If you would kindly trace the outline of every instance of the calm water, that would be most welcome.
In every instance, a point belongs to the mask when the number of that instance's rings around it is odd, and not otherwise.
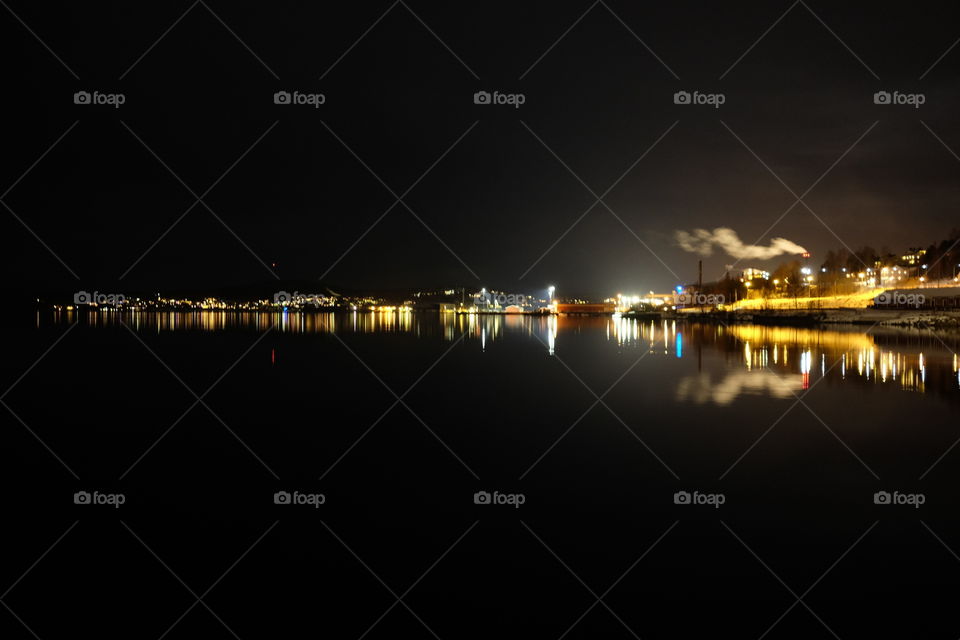
[[[631,349],[654,356],[651,365],[661,356],[696,360],[698,375],[686,375],[675,380],[675,401],[729,405],[741,395],[766,396],[779,399],[793,399],[821,378],[853,385],[868,383],[883,389],[937,394],[955,400],[960,390],[960,334],[938,331],[853,326],[817,329],[747,325],[704,324],[674,320],[652,321],[599,317],[563,317],[535,318],[516,315],[464,315],[413,313],[233,313],[201,312],[197,313],[61,314],[52,317],[54,324],[78,324],[92,328],[117,328],[125,325],[138,332],[226,331],[230,330],[275,331],[281,334],[391,334],[451,342],[464,342],[465,349],[483,352],[515,347],[518,339],[540,344],[547,355],[554,356],[567,340],[571,349],[592,343],[600,358],[629,353]],[[271,350],[271,365],[278,365],[276,348]],[[721,353],[725,356],[720,367],[711,358]],[[705,371],[703,359],[705,352],[709,362]]]
[[[49,576],[72,575],[43,584],[45,560],[26,580],[69,602],[65,615],[83,615],[103,594],[84,594],[82,572],[97,571],[120,586],[131,573],[155,573],[162,596],[149,602],[120,588],[112,595],[119,615],[153,622],[158,638],[194,599],[144,548],[140,565],[111,548],[139,544],[118,521],[149,534],[148,544],[199,595],[275,522],[280,522],[205,599],[241,637],[283,637],[308,620],[336,637],[360,637],[395,600],[382,581],[403,600],[440,637],[541,636],[600,637],[687,637],[706,633],[745,637],[784,637],[853,637],[882,633],[955,637],[960,630],[951,613],[960,573],[960,524],[955,516],[960,466],[958,335],[864,327],[821,330],[590,318],[541,318],[415,314],[99,314],[91,316],[39,315],[7,339],[7,387],[58,341],[3,399],[23,422],[6,413],[8,486],[30,487],[11,496],[11,508],[31,521],[13,534],[39,555],[74,519],[81,521],[49,561]],[[431,634],[403,605],[397,605],[367,637]],[[83,488],[123,492],[128,502],[117,510],[73,506],[68,496]],[[44,617],[26,585],[8,596],[43,638]],[[273,505],[273,493],[283,490],[324,494],[322,507]],[[523,494],[522,506],[473,503],[478,491]],[[922,506],[874,504],[879,491],[923,496]],[[676,493],[721,497],[722,505],[675,504]],[[249,592],[257,592],[256,607],[229,607]],[[613,584],[603,603],[576,621]],[[781,616],[813,584],[804,602]]]

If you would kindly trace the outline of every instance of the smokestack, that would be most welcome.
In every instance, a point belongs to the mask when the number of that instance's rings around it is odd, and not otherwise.
[[[703,300],[700,296],[702,292],[702,260],[699,260],[698,263],[698,299]],[[702,311],[702,305],[701,307],[701,313]]]

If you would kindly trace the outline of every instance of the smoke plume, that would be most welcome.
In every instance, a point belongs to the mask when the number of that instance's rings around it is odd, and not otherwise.
[[[692,233],[680,230],[675,233],[676,240],[680,247],[689,252],[696,253],[702,256],[711,256],[715,245],[734,258],[741,259],[747,259],[766,260],[784,254],[802,254],[806,252],[805,248],[785,238],[773,238],[768,246],[747,245],[742,242],[735,231],[729,228],[721,227],[711,231],[704,229],[694,229]]]

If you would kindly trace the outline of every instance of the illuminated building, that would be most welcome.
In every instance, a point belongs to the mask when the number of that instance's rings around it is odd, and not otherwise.
[[[758,279],[770,280],[770,272],[755,268],[747,268],[743,270],[741,278],[746,281]]]

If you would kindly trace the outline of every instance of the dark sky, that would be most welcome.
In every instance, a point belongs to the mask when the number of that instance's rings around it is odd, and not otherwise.
[[[346,287],[443,287],[461,284],[515,289],[557,284],[559,293],[595,296],[668,287],[696,278],[696,257],[675,246],[675,230],[729,226],[750,244],[771,226],[823,174],[842,158],[803,200],[786,215],[767,236],[784,236],[812,250],[815,260],[842,243],[899,249],[940,239],[959,225],[960,162],[944,145],[960,152],[957,81],[960,46],[935,63],[959,38],[955,12],[942,4],[879,5],[871,2],[637,3],[615,0],[594,4],[549,2],[406,3],[293,3],[197,3],[184,2],[52,4],[10,1],[0,26],[7,45],[2,200],[52,251],[48,251],[8,210],[0,211],[0,229],[10,288],[114,290],[200,288],[283,279],[314,280]],[[125,94],[121,108],[72,103],[78,90]],[[278,90],[325,94],[323,107],[273,104]],[[678,90],[725,94],[722,107],[673,104]],[[924,94],[922,107],[873,104],[878,90]],[[473,104],[477,90],[525,94],[523,106]],[[733,259],[718,254],[705,260],[705,277],[714,277]],[[603,202],[582,214],[644,153]],[[26,172],[76,121],[77,125],[24,176]]]

